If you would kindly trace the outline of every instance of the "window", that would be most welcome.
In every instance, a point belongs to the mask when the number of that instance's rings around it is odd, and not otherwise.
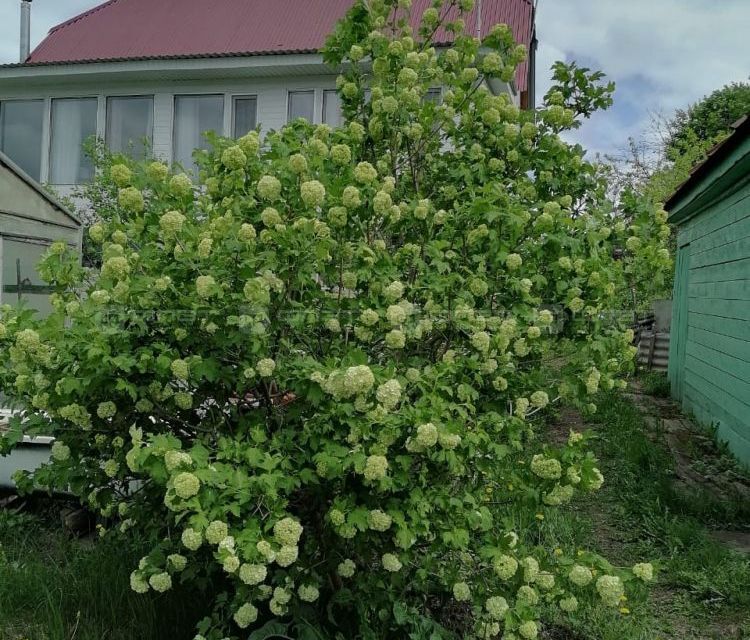
[[[430,102],[436,105],[442,104],[442,88],[430,88],[426,93],[424,97],[424,102]]]
[[[40,100],[5,101],[0,106],[0,149],[28,174],[36,180],[40,180],[42,150],[42,133],[44,113],[44,102]]]
[[[52,100],[52,121],[50,163],[50,183],[58,185],[71,185],[83,183],[91,179],[94,172],[92,160],[84,153],[83,145],[92,136],[96,135],[98,102],[96,98],[70,99],[66,98]]]
[[[311,90],[307,91],[290,91],[288,95],[288,123],[300,118],[306,118],[311,124],[314,120],[314,91]]]
[[[255,129],[257,125],[257,98],[253,96],[246,97],[234,97],[233,122],[233,137],[236,138],[242,137],[250,131]]]
[[[323,122],[332,127],[340,127],[343,123],[343,118],[341,100],[336,90],[327,90],[323,92]]]
[[[141,158],[147,155],[151,148],[153,135],[153,119],[154,113],[152,96],[142,96],[138,97],[112,97],[107,99],[107,118],[106,141],[110,151],[127,154],[135,158]]]
[[[175,96],[174,129],[173,133],[174,149],[174,161],[180,164],[187,170],[196,171],[197,167],[193,161],[192,156],[194,149],[208,149],[204,134],[210,130],[221,134],[223,130],[224,112],[224,97],[220,95]]]
[[[30,240],[26,241],[15,240],[5,237],[2,241],[2,261],[0,265],[0,283],[2,291],[1,299],[4,304],[19,305],[23,302],[31,308],[40,312],[46,317],[52,310],[48,295],[55,290],[46,284],[39,274],[37,269],[42,257],[49,247],[47,243]]]

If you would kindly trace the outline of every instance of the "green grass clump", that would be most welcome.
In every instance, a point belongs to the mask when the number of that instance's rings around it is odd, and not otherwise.
[[[193,638],[195,622],[205,614],[199,594],[178,586],[171,593],[157,597],[152,594],[140,597],[129,589],[129,574],[140,558],[139,550],[101,540],[86,542],[71,539],[42,515],[14,514],[0,510],[0,640],[176,640]]]
[[[640,379],[643,391],[646,394],[658,397],[669,397],[671,393],[671,387],[670,382],[666,374],[658,371],[649,371],[641,374]]]

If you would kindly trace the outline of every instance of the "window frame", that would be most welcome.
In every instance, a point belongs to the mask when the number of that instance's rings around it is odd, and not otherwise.
[[[326,114],[326,105],[328,96],[332,94],[337,97],[339,106],[339,116],[340,124],[336,125],[335,126],[343,126],[346,122],[344,117],[343,108],[343,103],[336,89],[324,89],[322,92],[322,104],[321,123],[326,124],[330,126],[334,126],[327,122],[325,118]]]
[[[209,97],[220,98],[222,106],[220,110],[221,116],[221,124],[220,128],[216,133],[221,136],[226,136],[226,124],[227,93],[212,91],[204,91],[206,92],[171,93],[172,113],[172,118],[170,136],[171,163],[175,164],[179,162],[176,152],[177,136],[176,137],[177,111],[177,103],[179,98],[198,98]],[[195,166],[191,158],[189,167],[182,167],[186,171],[190,171]],[[198,132],[201,135],[205,132]]]
[[[110,117],[110,102],[113,100],[125,100],[151,98],[151,129],[150,133],[151,151],[153,154],[156,113],[156,96],[153,94],[104,94],[104,141],[109,149]]]
[[[438,86],[436,87],[430,87],[424,95],[424,100],[432,102],[436,107],[443,104],[443,86]],[[429,95],[437,95],[437,100],[430,100]]]
[[[67,96],[67,95],[51,97],[49,104],[49,118],[48,122],[49,130],[49,136],[47,154],[48,169],[47,170],[47,183],[57,186],[78,186],[82,183],[61,183],[53,182],[52,178],[53,174],[53,153],[54,147],[53,143],[55,134],[54,121],[55,103],[62,101],[83,101],[90,100],[95,102],[96,106],[96,115],[94,125],[94,137],[99,138],[101,133],[99,116],[100,110],[101,94],[89,95]],[[96,169],[93,165],[92,160],[92,175],[91,180],[96,174]]]
[[[300,94],[311,95],[313,100],[311,114],[312,117],[308,120],[310,124],[316,124],[315,120],[316,110],[316,89],[312,88],[313,89],[287,89],[287,99],[286,120],[286,124],[290,124],[293,121],[291,117],[292,97],[293,94]]]
[[[40,103],[42,107],[41,113],[40,126],[39,163],[38,172],[38,177],[31,174],[27,174],[33,179],[41,183],[43,179],[45,148],[45,121],[49,117],[51,122],[51,113],[47,114],[47,102],[44,97],[41,98],[13,98],[0,100],[0,125],[3,121],[5,104],[10,103]],[[4,147],[3,140],[5,139],[0,135],[0,151]],[[9,159],[18,165],[13,158]],[[0,134],[4,131],[0,126]],[[2,151],[7,155],[6,151]]]
[[[231,94],[231,109],[230,132],[232,138],[237,138],[236,131],[236,114],[237,116],[236,104],[238,100],[244,100],[255,99],[255,127],[257,128],[259,121],[259,104],[260,102],[258,94]]]

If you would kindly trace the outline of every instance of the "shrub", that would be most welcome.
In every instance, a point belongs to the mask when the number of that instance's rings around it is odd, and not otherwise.
[[[506,95],[487,91],[509,81],[525,54],[501,24],[481,44],[465,35],[458,14],[442,26],[456,34],[454,45],[439,51],[429,42],[441,15],[427,14],[416,41],[400,18],[408,1],[358,3],[328,42],[325,60],[346,70],[338,80],[348,124],[336,130],[299,121],[261,139],[255,131],[236,141],[214,138],[212,151],[199,153],[200,184],[157,163],[110,162],[97,180],[100,221],[88,233],[101,247],[101,268],[87,272],[64,247],[54,245],[39,270],[56,288],[51,317],[39,321],[28,311],[3,308],[0,329],[2,391],[26,407],[3,441],[8,449],[25,433],[54,435],[61,444],[52,462],[19,484],[69,488],[112,522],[110,535],[135,536],[153,546],[130,577],[138,592],[169,590],[176,581],[211,582],[220,592],[213,614],[198,626],[202,638],[219,639],[279,618],[356,638],[404,637],[415,628],[447,638],[451,629],[463,637],[536,638],[541,601],[556,602],[568,613],[591,597],[617,604],[630,574],[587,552],[574,558],[536,546],[528,531],[515,531],[506,509],[519,504],[541,513],[600,486],[603,480],[580,433],[558,450],[535,442],[532,421],[551,403],[566,401],[595,412],[594,395],[632,368],[632,337],[606,314],[635,264],[663,267],[660,227],[644,204],[639,222],[627,229],[613,220],[594,167],[557,135],[609,99],[594,75],[557,68],[558,82],[537,114],[521,112]],[[424,99],[433,86],[444,86],[441,104]]]

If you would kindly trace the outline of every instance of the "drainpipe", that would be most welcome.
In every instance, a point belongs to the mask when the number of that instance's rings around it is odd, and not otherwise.
[[[482,0],[476,0],[476,35],[477,39],[481,42],[482,34]]]
[[[20,45],[20,62],[24,63],[27,59],[30,53],[30,31],[31,9],[31,0],[21,0]]]

